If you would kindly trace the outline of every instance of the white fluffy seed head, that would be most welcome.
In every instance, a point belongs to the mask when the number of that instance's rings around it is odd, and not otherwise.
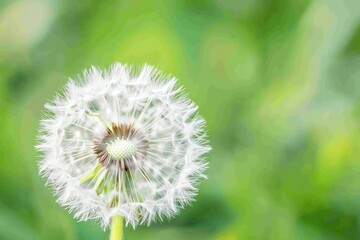
[[[63,97],[58,96],[50,103],[45,105],[47,113],[41,121],[38,149],[44,154],[39,165],[41,175],[45,177],[57,196],[59,204],[68,208],[78,220],[98,219],[104,228],[108,227],[113,216],[120,215],[134,227],[140,224],[149,224],[154,220],[173,216],[193,199],[197,192],[197,185],[201,179],[206,177],[204,171],[207,164],[202,156],[210,150],[204,129],[205,121],[197,114],[197,106],[183,94],[182,90],[176,86],[176,80],[147,65],[139,69],[117,63],[107,71],[102,71],[96,68],[87,71],[76,81],[72,80],[66,85]]]

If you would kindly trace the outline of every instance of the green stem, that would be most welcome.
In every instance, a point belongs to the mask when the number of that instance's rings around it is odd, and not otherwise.
[[[113,217],[112,216],[112,221],[110,235],[110,240],[122,240],[123,238],[123,218],[121,216],[117,215]]]

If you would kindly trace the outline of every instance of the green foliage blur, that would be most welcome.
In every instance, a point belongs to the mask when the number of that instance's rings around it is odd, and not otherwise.
[[[209,156],[208,180],[201,184],[197,201],[185,209],[174,219],[154,224],[150,227],[126,228],[125,239],[216,239],[323,240],[360,239],[360,0],[354,0],[286,0],[136,1],[105,0],[101,1],[1,0],[0,5],[0,240],[59,239],[107,239],[109,234],[93,222],[76,222],[71,214],[59,206],[37,171],[38,154],[34,148],[43,105],[55,95],[68,80],[93,65],[105,68],[117,61],[132,64],[148,63],[176,76],[194,101],[199,105],[200,112],[208,122],[208,131],[213,149]]]

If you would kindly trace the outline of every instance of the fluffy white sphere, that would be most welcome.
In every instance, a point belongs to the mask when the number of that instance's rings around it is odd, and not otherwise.
[[[206,177],[203,172],[207,164],[202,156],[210,150],[204,130],[204,121],[197,113],[197,106],[183,94],[182,89],[177,87],[175,78],[166,77],[162,73],[150,66],[144,66],[139,70],[117,63],[105,72],[93,67],[76,81],[72,80],[67,84],[63,96],[58,95],[50,104],[45,105],[47,111],[41,123],[38,149],[44,154],[39,165],[41,175],[45,177],[58,198],[58,203],[75,213],[75,217],[80,220],[98,219],[104,228],[108,227],[113,216],[120,215],[134,227],[139,224],[150,224],[155,218],[171,217],[192,200],[196,193],[199,180]]]

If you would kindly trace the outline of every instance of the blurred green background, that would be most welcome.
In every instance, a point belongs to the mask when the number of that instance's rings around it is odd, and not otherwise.
[[[0,240],[52,239],[107,239],[109,235],[93,222],[76,222],[71,214],[57,205],[53,196],[37,173],[38,153],[34,150],[40,113],[45,103],[72,77],[93,65],[105,68],[116,61],[139,64],[146,62],[176,76],[192,98],[200,107],[200,112],[208,122],[209,136],[213,149],[209,156],[208,180],[202,183],[197,201],[182,211],[175,219],[147,227],[126,228],[125,239],[268,239],[273,240],[306,239],[360,239],[360,0],[313,1],[309,0],[282,0],[136,1],[105,0],[101,1],[80,0],[76,1],[18,1],[0,0]]]

